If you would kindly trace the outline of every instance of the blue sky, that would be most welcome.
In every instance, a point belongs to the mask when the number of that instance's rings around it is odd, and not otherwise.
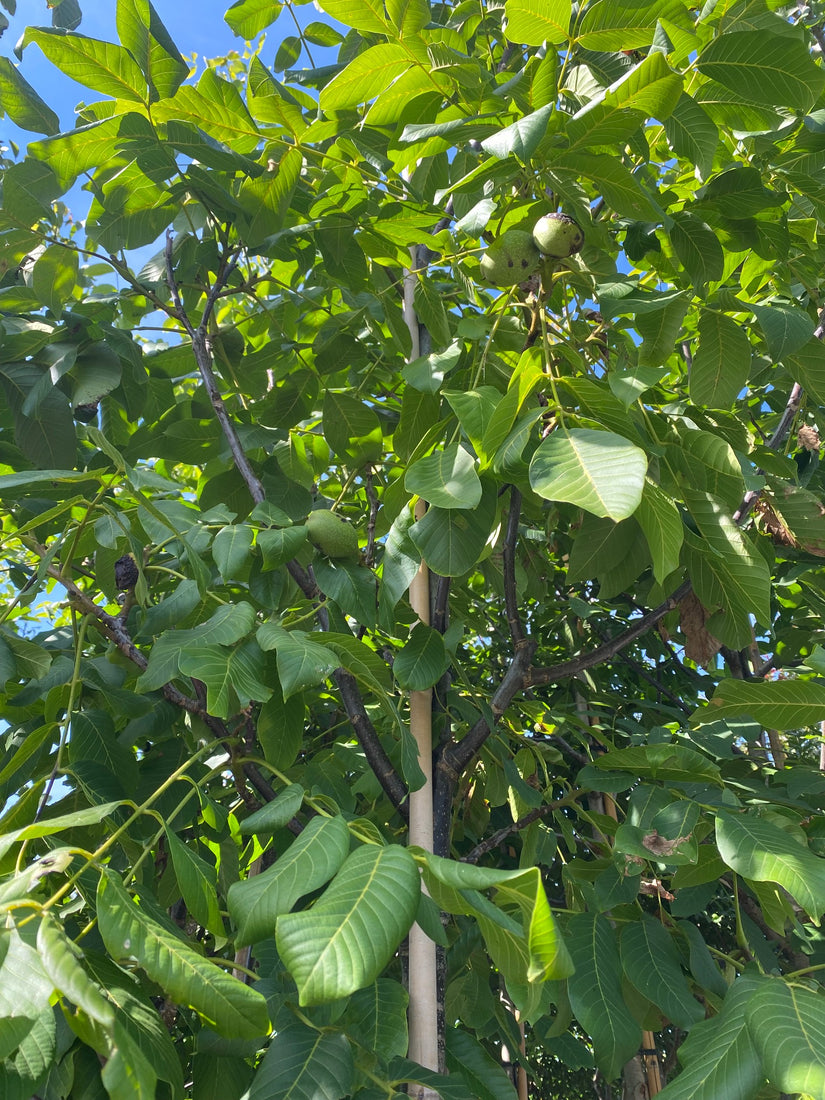
[[[244,51],[244,41],[234,35],[223,17],[232,0],[153,0],[156,10],[183,55],[189,59],[194,52],[199,58],[220,56],[230,51]],[[37,46],[29,45],[24,52],[19,70],[59,116],[62,130],[74,128],[74,108],[83,99],[90,100],[97,97],[60,73],[43,55]],[[50,14],[46,7],[46,0],[17,0],[17,13],[9,17],[10,25],[0,42],[0,53],[16,62],[12,50],[27,25],[50,26]],[[80,0],[84,20],[76,31],[91,37],[117,42],[115,0]],[[262,58],[271,65],[279,41],[293,26],[287,12],[283,12],[276,23],[269,28]],[[37,137],[19,130],[6,117],[0,120],[0,142],[12,140],[21,146]],[[322,16],[310,5],[308,21]]]

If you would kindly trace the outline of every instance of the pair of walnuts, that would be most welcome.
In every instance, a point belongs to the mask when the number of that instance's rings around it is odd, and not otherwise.
[[[482,279],[496,286],[512,286],[522,282],[538,267],[542,255],[551,259],[564,259],[580,251],[584,243],[584,233],[574,219],[563,213],[551,213],[539,218],[531,233],[516,229],[508,230],[486,250],[479,263]]]

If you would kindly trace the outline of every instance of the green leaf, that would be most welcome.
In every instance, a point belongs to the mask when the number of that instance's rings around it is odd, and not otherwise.
[[[223,937],[225,933],[217,898],[217,875],[215,867],[204,860],[188,845],[167,827],[166,838],[177,882],[184,901],[192,917],[203,927],[210,931],[216,936]]]
[[[4,1059],[14,1051],[33,1027],[37,1019],[48,1007],[54,988],[53,980],[46,970],[38,952],[22,939],[16,927],[12,925],[0,934],[0,1029],[0,1053]]]
[[[16,1053],[0,1064],[0,1089],[5,1100],[29,1100],[43,1090],[55,1061],[56,1051],[56,1020],[53,1008],[47,1007],[34,1021],[28,1033],[22,1040]]]
[[[825,1015],[821,996],[803,985],[772,977],[763,981],[749,1000],[745,1012],[749,1034],[762,1059],[763,1068],[771,1084],[784,1092],[804,1094],[818,1100],[825,1098]]]
[[[385,661],[371,648],[366,643],[347,634],[340,634],[330,631],[312,632],[309,639],[321,641],[336,654],[343,668],[352,673],[366,689],[371,691],[380,698],[385,698],[391,688],[391,677],[389,668]]]
[[[604,97],[604,103],[609,107],[638,110],[648,116],[652,115],[661,120],[667,119],[674,109],[681,95],[683,77],[670,68],[662,52],[654,50],[610,86]]]
[[[681,515],[670,497],[651,481],[646,480],[641,500],[635,516],[644,534],[650,549],[655,579],[660,585],[678,568],[683,537],[683,525]]]
[[[224,19],[235,34],[247,40],[251,40],[261,31],[276,21],[282,9],[282,5],[276,0],[236,0],[224,14]]]
[[[237,947],[254,943],[273,935],[277,918],[291,910],[300,897],[321,887],[339,870],[349,850],[349,831],[342,817],[324,818],[319,816],[312,819],[300,835],[272,866],[260,874],[231,886],[228,895],[229,911],[239,925],[236,941]]]
[[[44,969],[58,991],[71,1002],[106,1029],[111,1029],[115,1020],[115,1006],[103,993],[98,985],[89,975],[81,963],[84,954],[65,933],[59,921],[49,913],[45,913],[40,922],[37,935],[37,949]]]
[[[307,533],[304,525],[289,528],[258,531],[256,542],[262,553],[264,571],[278,568],[294,557],[306,542]]]
[[[689,95],[683,94],[677,102],[670,116],[664,123],[666,136],[675,153],[696,166],[701,179],[707,179],[711,172],[719,138],[718,127],[705,110]]]
[[[415,34],[426,26],[431,21],[431,12],[428,0],[387,0],[387,13],[394,26],[398,31],[401,38]]]
[[[599,0],[587,8],[580,24],[576,40],[583,49],[598,51],[632,50],[652,44],[658,19],[672,17],[678,23],[684,10],[681,4],[672,0],[660,0],[655,4],[630,4],[625,0]]]
[[[515,975],[519,974],[522,982],[539,983],[549,978],[563,979],[573,971],[571,959],[548,905],[539,868],[533,867],[521,871],[479,867],[443,858],[416,848],[415,855],[422,868],[428,891],[442,907],[457,913],[479,913],[489,918],[484,933],[492,952],[500,951],[499,964]],[[509,938],[491,942],[489,936],[498,922],[509,934]],[[504,914],[512,910],[514,904],[522,915],[523,928]],[[478,891],[496,887],[495,905],[491,905]]]
[[[363,625],[370,628],[374,627],[376,619],[376,585],[374,576],[368,569],[342,561],[318,560],[314,565],[317,582],[322,592],[335,601],[343,612],[351,615]]]
[[[712,229],[698,217],[686,212],[676,212],[672,215],[674,223],[670,231],[670,238],[677,256],[695,287],[700,289],[710,282],[715,282],[721,279],[724,271],[724,253],[718,238]],[[710,314],[703,314],[703,319],[707,316],[713,317],[718,315]]]
[[[58,117],[25,79],[8,58],[0,57],[0,106],[13,122],[22,129],[45,134],[55,134],[61,129]]]
[[[97,914],[100,933],[107,948],[115,959],[133,958],[173,1001],[190,1006],[221,1034],[231,1038],[259,1038],[268,1031],[269,1019],[265,1000],[262,995],[213,964],[156,922],[132,900],[116,874],[104,869],[101,874],[97,895]]]
[[[346,1037],[340,1032],[315,1030],[293,1019],[275,1035],[257,1071],[248,1095],[249,1100],[339,1100],[350,1095],[354,1073],[353,1053]]]
[[[571,150],[560,154],[554,162],[554,168],[567,170],[591,180],[609,207],[618,214],[633,219],[648,222],[658,222],[662,220],[662,212],[638,178],[631,173],[618,159],[608,154]],[[660,294],[651,299],[651,307],[658,309],[664,304]]]
[[[384,6],[382,0],[324,0],[319,5],[323,11],[346,26],[368,33],[391,34],[391,28],[384,16]]]
[[[119,742],[112,718],[108,712],[100,708],[74,712],[71,722],[71,738],[69,744],[68,759],[72,765],[85,760],[98,762],[123,781],[125,790],[131,789],[137,782],[138,768],[133,751]]]
[[[462,1028],[448,1028],[447,1033],[447,1064],[451,1076],[458,1077],[466,1083],[468,1094],[476,1100],[514,1100],[515,1094],[512,1081],[502,1065],[493,1059],[476,1038]]]
[[[266,834],[274,833],[287,824],[301,808],[305,795],[304,789],[300,784],[294,783],[285,787],[274,799],[240,822],[240,831],[242,835],[250,835],[255,833]]]
[[[803,348],[810,340],[814,333],[815,323],[802,309],[784,307],[772,303],[768,305],[753,304],[751,308],[756,316],[765,336],[770,356],[776,360],[782,360]]]
[[[242,524],[223,527],[216,535],[212,545],[212,555],[224,581],[237,579],[251,558],[254,533],[252,527]]]
[[[157,1075],[153,1066],[126,1026],[119,1020],[115,1022],[113,1047],[101,1072],[101,1079],[111,1100],[148,1100],[157,1094]]]
[[[411,67],[412,60],[408,48],[396,43],[382,43],[371,47],[359,55],[320,92],[320,106],[323,111],[342,110],[370,100],[385,90],[394,80]]]
[[[758,170],[749,165],[737,165],[714,176],[698,194],[701,198],[702,207],[707,206],[710,211],[732,219],[743,219],[760,213],[765,210],[781,205],[787,200],[783,194],[766,188]]]
[[[178,119],[192,124],[237,153],[246,156],[255,150],[260,140],[260,135],[235,85],[223,80],[207,67],[196,86],[182,85],[170,99],[160,101],[152,106],[152,115],[155,123]]]
[[[393,665],[393,673],[398,683],[403,689],[411,691],[422,691],[435,685],[449,666],[449,657],[445,649],[443,637],[439,632],[420,622],[413,629],[406,644],[396,655]]]
[[[472,511],[453,509],[449,510],[433,507],[409,529],[409,537],[431,569],[445,576],[460,576],[469,570],[480,558],[488,541],[493,525],[496,507],[495,487],[491,482],[484,485],[481,502]]]
[[[567,941],[575,969],[568,981],[570,1003],[576,1018],[592,1039],[597,1065],[608,1081],[619,1075],[624,1064],[637,1050],[641,1041],[641,1030],[630,1014],[622,997],[618,947],[615,934],[608,920],[600,915],[580,913],[571,918],[568,926]]]
[[[29,394],[41,377],[42,370],[31,362],[0,365],[0,386],[14,415],[14,441],[28,460],[40,468],[53,469],[72,465],[76,454],[76,440],[70,405],[64,394],[54,386],[44,395],[30,415],[22,411]]]
[[[477,389],[466,391],[444,391],[444,396],[457,417],[462,429],[479,456],[483,454],[483,441],[488,429],[493,422],[496,410],[502,399],[501,394],[490,386],[484,386]]]
[[[629,981],[646,997],[659,1007],[676,1026],[688,1030],[705,1015],[703,1008],[691,994],[686,978],[681,970],[678,951],[671,937],[660,922],[645,914],[640,921],[631,922],[623,928],[620,941],[622,967]]]
[[[793,379],[801,384],[808,393],[820,404],[825,404],[825,346],[821,340],[813,339],[795,352],[786,356],[784,360],[784,365]]]
[[[764,1081],[764,1073],[746,1021],[746,1009],[762,979],[752,974],[745,974],[736,978],[725,999],[720,1014],[695,1025],[679,1052],[679,1058],[685,1069],[659,1093],[661,1100],[713,1100],[723,1097],[727,1100],[752,1100],[759,1092]]]
[[[665,743],[656,743],[611,750],[597,758],[594,765],[601,770],[612,771],[628,771],[640,776],[646,776],[666,782],[694,782],[704,781],[714,785],[722,785],[718,766],[696,751],[683,746]]]
[[[768,881],[778,883],[816,920],[825,912],[825,862],[783,829],[750,813],[735,815],[719,812],[716,821],[716,837],[720,855],[729,867],[742,876],[759,882]]]
[[[396,845],[384,847],[363,846],[348,857],[330,885],[310,911],[283,915],[277,922],[276,939],[280,956],[297,983],[300,1005],[325,1003],[350,994],[374,981],[386,965],[415,918],[420,891],[419,875],[414,861],[406,850]]]
[[[118,801],[94,806],[67,814],[34,822],[12,831],[0,834],[0,856],[5,855],[16,843],[50,835],[67,829],[97,824],[111,816],[121,805],[130,805],[130,803]]]
[[[265,241],[283,228],[288,208],[300,174],[302,162],[300,149],[290,145],[277,162],[268,163],[267,171],[256,178],[246,178],[238,194],[238,203],[246,215],[246,234],[251,246],[262,246]]]
[[[146,80],[129,52],[119,45],[55,29],[28,27],[23,36],[24,47],[32,42],[39,46],[48,59],[67,76],[85,86],[110,97],[144,104],[147,100]]]
[[[376,460],[381,456],[383,445],[381,425],[376,412],[368,405],[344,393],[339,393],[329,389],[324,397],[323,425],[324,436],[330,447],[342,461],[348,461],[359,466]]]
[[[189,74],[189,67],[180,54],[150,0],[117,0],[117,23],[118,35],[122,44],[135,58],[146,78],[155,99],[172,97]]]
[[[411,387],[426,393],[434,394],[438,392],[446,374],[459,362],[463,348],[458,342],[452,344],[442,352],[423,356],[408,363],[402,368],[402,374]]]
[[[725,678],[717,687],[712,698],[703,706],[697,709],[691,719],[691,725],[695,726],[725,718],[746,715],[766,728],[792,730],[819,725],[825,716],[825,685],[795,680],[781,680],[753,683]]]
[[[414,292],[414,300],[415,308],[422,322],[429,329],[434,347],[443,348],[451,344],[452,338],[452,331],[445,306],[434,284],[426,277],[419,275]]]
[[[779,49],[775,34],[768,30],[740,31],[733,30],[717,36],[700,54],[696,64],[702,74],[729,88],[746,100],[756,103],[789,107],[803,111],[809,110],[825,86],[825,75],[812,59],[806,44],[799,38],[784,38]]]
[[[215,645],[190,647],[180,653],[178,664],[181,673],[202,680],[207,689],[207,706],[211,714],[217,717],[228,718],[236,706],[232,693],[234,691],[242,708],[248,706],[251,701],[261,702],[269,699],[273,689],[263,681],[266,674],[266,662],[261,650],[253,639],[231,650]]]
[[[258,718],[256,733],[266,760],[275,767],[283,770],[289,768],[294,762],[300,750],[303,738],[306,706],[301,693],[292,695],[285,703],[280,690],[274,690],[272,696],[262,705]]]
[[[306,687],[316,686],[324,681],[339,665],[337,657],[332,651],[317,643],[309,640],[304,632],[298,631],[288,632],[279,626],[270,623],[261,625],[257,634],[258,643],[265,652],[276,648],[278,672],[285,702],[292,695]]]
[[[631,515],[638,506],[644,489],[647,458],[643,451],[627,440],[613,433],[582,428],[554,432],[539,444],[530,465],[530,483],[535,492],[547,500],[570,502],[600,517],[608,517],[618,521]]]
[[[446,509],[472,509],[478,506],[482,495],[482,487],[473,459],[465,448],[456,443],[414,462],[409,468],[405,477],[405,487],[411,494],[416,494],[433,506]]]
[[[399,982],[386,978],[381,978],[371,986],[358,991],[350,998],[344,1018],[344,1025],[349,1034],[362,1046],[369,1050],[380,1051],[383,1059],[405,1055],[408,1045],[407,1010],[409,1003],[409,994]]]
[[[689,945],[689,966],[695,980],[703,987],[723,998],[727,995],[729,986],[713,957],[698,928],[689,921],[677,921],[677,927],[687,940]],[[719,873],[724,873],[720,866]],[[714,874],[713,879],[720,876]]]
[[[704,310],[699,321],[699,347],[694,356],[690,374],[690,396],[693,403],[711,408],[730,408],[747,381],[751,360],[751,347],[745,331],[730,318],[723,314]]]
[[[507,0],[505,7],[507,22],[506,32],[510,41],[531,46],[542,46],[545,41],[553,45],[560,45],[568,39],[572,8],[571,0]]]
[[[555,108],[555,104],[549,104],[522,118],[481,143],[484,150],[493,156],[502,159],[514,154],[522,163],[527,163],[546,133],[549,120]]]
[[[732,513],[740,504],[745,490],[741,467],[731,446],[722,438],[710,432],[689,429],[680,434],[682,447],[673,454],[677,461],[684,450],[688,456],[684,466],[684,483],[689,486],[707,492],[724,503]]]
[[[771,618],[770,605],[770,572],[764,557],[746,537],[722,504],[709,494],[696,492],[686,489],[682,491],[687,505],[702,535],[702,550],[706,555],[713,555],[713,560],[707,556],[708,564],[725,588],[725,602],[735,611],[739,609],[754,614],[761,623],[769,623]]]

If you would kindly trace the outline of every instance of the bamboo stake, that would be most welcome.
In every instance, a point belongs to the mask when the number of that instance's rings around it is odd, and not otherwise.
[[[436,945],[416,923],[412,926],[409,936],[409,1058],[430,1069],[438,1071],[437,983],[436,972]],[[410,794],[409,842],[433,852],[432,743],[432,689],[410,692],[410,729],[418,747],[419,763],[425,776],[425,785]],[[429,625],[429,570],[423,560],[410,586],[410,605],[422,623]],[[423,501],[419,501],[416,507],[416,518],[420,518],[427,511]]]
[[[409,1034],[408,1058],[431,1070],[439,1071],[437,965],[436,945],[415,922],[409,932],[408,1020]],[[433,852],[432,717],[432,689],[410,692],[410,730],[418,748],[419,764],[425,776],[424,786],[409,795],[409,843]],[[420,355],[420,330],[414,303],[416,252],[411,248],[411,269],[404,272],[403,291],[403,314],[411,336],[411,360]],[[423,560],[409,590],[410,605],[420,621],[427,626],[430,621],[429,569]],[[437,1093],[423,1086],[411,1086],[409,1094],[419,1100],[437,1100]],[[420,518],[426,513],[426,502],[418,500],[415,511],[416,519]]]

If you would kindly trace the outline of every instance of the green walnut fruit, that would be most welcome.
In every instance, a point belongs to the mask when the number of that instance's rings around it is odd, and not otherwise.
[[[355,529],[345,520],[332,511],[321,509],[310,513],[305,523],[310,541],[326,556],[334,559],[357,558],[359,553],[358,537]]]
[[[546,256],[557,258],[566,258],[580,251],[584,243],[584,233],[578,224],[570,217],[562,213],[551,213],[541,217],[534,227],[532,237],[536,247]]]
[[[480,262],[480,270],[483,280],[497,286],[513,286],[527,279],[537,267],[540,259],[539,252],[530,233],[519,230],[508,230],[487,249]]]

